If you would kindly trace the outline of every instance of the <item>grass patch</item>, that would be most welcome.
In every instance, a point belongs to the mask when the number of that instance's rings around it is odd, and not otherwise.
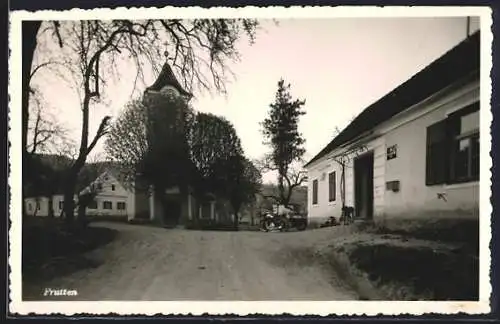
[[[479,286],[479,262],[478,258],[460,250],[450,251],[437,251],[428,247],[405,247],[388,244],[367,245],[363,244],[354,247],[348,255],[349,259],[353,266],[367,273],[369,280],[385,291],[391,299],[413,300],[418,299],[445,300],[478,300]]]
[[[413,220],[405,219],[370,223],[361,223],[348,226],[341,226],[304,233],[299,248],[288,249],[279,251],[275,258],[277,262],[304,267],[311,266],[318,266],[330,272],[332,277],[338,277],[358,293],[360,299],[377,300],[447,300],[468,301],[479,300],[479,259],[478,255],[479,231],[477,220],[461,219],[421,219]]]
[[[437,219],[425,218],[423,219],[393,219],[359,225],[359,230],[373,233],[381,235],[389,234],[396,235],[411,239],[416,239],[447,243],[457,243],[462,245],[468,254],[479,254],[479,221],[474,219]]]
[[[23,220],[22,257],[22,266],[23,280],[32,281],[40,281],[49,279],[89,267],[95,267],[99,265],[96,262],[83,256],[84,253],[92,250],[109,243],[116,237],[118,232],[114,230],[102,227],[67,227],[62,220],[43,217],[28,217]]]

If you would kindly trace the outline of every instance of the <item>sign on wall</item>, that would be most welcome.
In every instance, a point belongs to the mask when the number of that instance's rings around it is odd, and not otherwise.
[[[393,159],[397,157],[397,145],[393,145],[388,147],[387,148],[387,160],[389,160]]]

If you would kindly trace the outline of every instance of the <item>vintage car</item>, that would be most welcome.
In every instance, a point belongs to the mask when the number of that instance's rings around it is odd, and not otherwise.
[[[298,230],[305,230],[307,227],[307,214],[299,212],[297,206],[291,205],[286,207],[282,206],[274,206],[273,210],[263,210],[261,213],[261,230],[268,231],[286,231],[294,228]]]

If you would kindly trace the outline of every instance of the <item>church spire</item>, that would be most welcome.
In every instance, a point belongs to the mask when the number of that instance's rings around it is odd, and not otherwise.
[[[169,53],[166,49],[164,52],[165,58],[165,62],[159,75],[155,82],[151,86],[146,89],[146,91],[159,91],[165,87],[165,86],[169,86],[173,87],[178,90],[180,94],[186,97],[191,98],[192,94],[185,90],[175,76],[173,70],[168,62],[169,58]]]

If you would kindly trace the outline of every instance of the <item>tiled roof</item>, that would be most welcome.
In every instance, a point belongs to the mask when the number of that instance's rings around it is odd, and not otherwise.
[[[478,31],[472,35],[415,75],[392,91],[373,104],[368,107],[360,114],[324,148],[305,165],[305,167],[318,160],[333,150],[372,129],[376,126],[409,108],[450,85],[464,78],[469,76],[473,73],[479,71],[480,61],[480,33]]]

